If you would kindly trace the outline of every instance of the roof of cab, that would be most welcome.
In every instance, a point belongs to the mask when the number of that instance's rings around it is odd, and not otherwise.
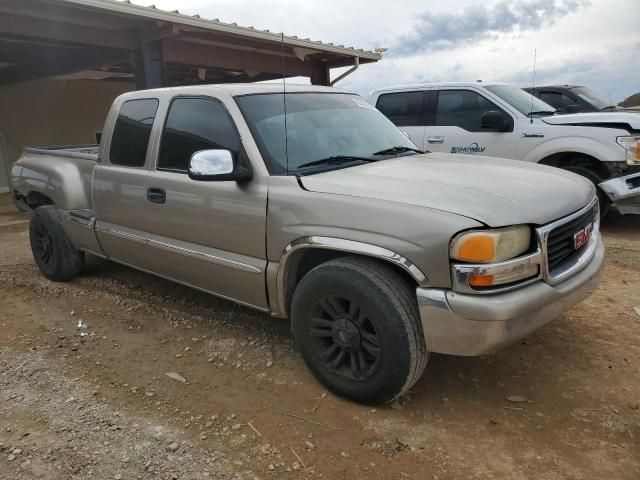
[[[161,94],[164,95],[187,94],[201,95],[209,93],[225,93],[232,96],[236,96],[265,93],[280,93],[284,91],[282,82],[276,83],[237,83],[185,86],[134,91],[126,93],[121,96],[125,99],[136,98],[142,98]],[[286,84],[286,93],[314,92],[325,93],[353,93],[343,89],[332,87],[296,84]]]
[[[469,81],[467,82],[435,82],[414,84],[398,85],[390,86],[372,90],[369,95],[373,96],[377,94],[391,92],[412,90],[417,89],[449,87],[481,87],[491,85],[510,85],[502,82]]]

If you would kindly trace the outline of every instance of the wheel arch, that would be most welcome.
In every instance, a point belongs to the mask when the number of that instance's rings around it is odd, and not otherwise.
[[[52,198],[40,192],[36,191],[30,191],[24,198],[26,203],[30,208],[34,210],[39,207],[51,205],[55,207],[55,203]]]
[[[537,163],[544,165],[552,166],[560,168],[565,168],[569,166],[580,166],[588,168],[592,170],[604,179],[608,178],[610,174],[603,162],[588,154],[580,152],[570,151],[560,152],[549,155],[539,160]]]
[[[275,316],[288,317],[294,290],[303,276],[318,265],[342,256],[355,256],[365,258],[372,258],[387,265],[399,273],[406,282],[413,287],[424,286],[428,284],[428,278],[415,264],[403,256],[386,248],[362,242],[330,237],[311,236],[298,239],[288,245],[284,250],[279,263],[275,280],[276,297],[273,311]]]

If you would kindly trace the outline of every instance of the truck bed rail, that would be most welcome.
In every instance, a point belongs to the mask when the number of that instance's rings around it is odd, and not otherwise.
[[[95,144],[82,144],[80,145],[50,146],[44,147],[28,147],[24,149],[25,153],[40,155],[45,155],[94,161],[98,161],[99,149],[99,145]]]

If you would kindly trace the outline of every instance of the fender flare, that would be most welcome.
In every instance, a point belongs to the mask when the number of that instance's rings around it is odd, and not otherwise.
[[[304,249],[322,249],[357,254],[379,259],[392,264],[404,270],[416,281],[419,286],[428,286],[428,278],[419,267],[405,257],[389,249],[363,242],[339,238],[322,236],[307,236],[296,239],[285,247],[280,258],[276,275],[277,309],[274,313],[275,316],[286,316],[286,278],[288,262],[295,253]]]

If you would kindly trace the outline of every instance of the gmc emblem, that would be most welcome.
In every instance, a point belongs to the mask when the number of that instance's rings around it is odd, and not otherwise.
[[[592,234],[593,224],[589,224],[583,229],[574,234],[573,241],[574,239],[574,250],[577,250],[589,242]]]

